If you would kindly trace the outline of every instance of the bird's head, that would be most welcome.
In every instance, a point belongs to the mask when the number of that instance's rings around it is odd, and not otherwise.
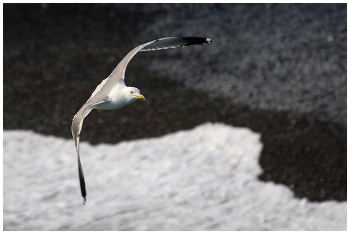
[[[131,102],[133,102],[139,99],[144,100],[145,100],[145,98],[141,93],[140,95],[140,90],[138,88],[132,87],[126,87],[125,90],[125,95],[127,100]]]

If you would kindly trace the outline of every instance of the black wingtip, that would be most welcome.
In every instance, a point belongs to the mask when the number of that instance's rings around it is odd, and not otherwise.
[[[79,179],[80,185],[82,197],[83,197],[83,203],[85,206],[86,200],[86,189],[84,176],[80,160],[80,157],[78,157],[78,163]]]
[[[141,51],[148,51],[161,50],[189,46],[207,44],[213,42],[213,40],[209,38],[203,37],[188,36],[184,37],[171,37],[161,38],[148,43],[143,44],[144,47],[139,50]]]
[[[188,45],[205,44],[213,42],[213,39],[209,38],[201,37],[188,36],[186,37],[181,37],[181,39],[187,41],[187,45]]]

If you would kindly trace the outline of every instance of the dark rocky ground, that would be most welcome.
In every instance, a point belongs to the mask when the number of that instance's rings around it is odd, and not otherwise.
[[[115,143],[126,140],[159,136],[182,129],[188,129],[205,122],[221,122],[235,126],[247,127],[261,134],[264,147],[259,161],[264,171],[259,179],[284,184],[290,187],[297,197],[305,197],[312,201],[338,200],[343,202],[347,196],[346,120],[346,4],[271,4],[197,4],[191,5],[168,4],[4,4],[4,129],[30,129],[42,134],[71,138],[70,126],[72,118],[96,87],[113,69],[128,51],[140,44],[160,37],[194,35],[214,38],[213,44],[170,51],[139,53],[128,66],[126,84],[140,88],[147,101],[134,103],[120,110],[106,111],[94,111],[85,119],[82,140],[94,144],[103,143]]]

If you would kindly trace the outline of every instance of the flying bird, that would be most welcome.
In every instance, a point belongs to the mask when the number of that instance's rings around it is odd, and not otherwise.
[[[121,108],[140,99],[145,101],[145,97],[140,92],[138,88],[126,86],[124,80],[126,68],[131,59],[140,51],[149,51],[167,49],[201,44],[205,44],[213,42],[213,40],[209,38],[197,37],[168,37],[155,40],[138,46],[129,52],[117,66],[107,78],[100,83],[90,97],[73,118],[71,130],[75,144],[77,155],[78,165],[78,169],[81,192],[83,199],[83,205],[86,201],[86,189],[84,176],[80,159],[79,148],[79,140],[84,118],[90,113],[92,109],[111,110]]]

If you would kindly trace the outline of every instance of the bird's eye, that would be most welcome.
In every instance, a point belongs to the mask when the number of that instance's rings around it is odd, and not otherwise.
[[[135,91],[130,91],[131,94],[135,93],[133,92]]]

